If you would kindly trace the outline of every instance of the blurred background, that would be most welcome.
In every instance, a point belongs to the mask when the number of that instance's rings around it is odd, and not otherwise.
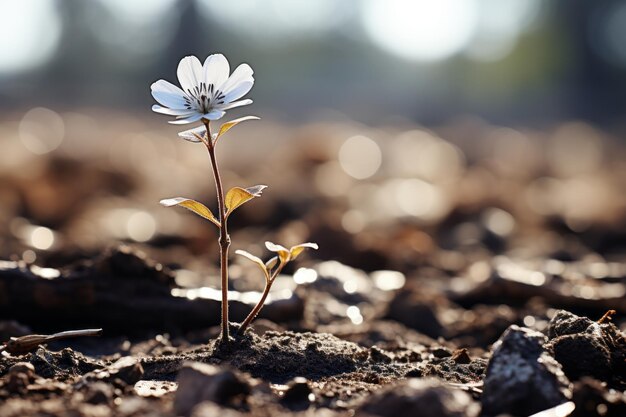
[[[56,267],[96,253],[115,242],[132,242],[175,269],[183,267],[204,276],[213,273],[217,254],[214,229],[186,211],[159,207],[159,199],[181,195],[215,205],[208,158],[200,146],[179,140],[166,117],[151,113],[150,84],[161,77],[175,83],[177,62],[187,54],[225,53],[232,67],[247,61],[255,70],[254,105],[229,112],[226,119],[254,113],[263,119],[234,129],[219,151],[227,186],[271,185],[263,197],[240,209],[232,227],[235,246],[261,256],[265,238],[287,245],[309,240],[320,242],[321,249],[310,257],[339,260],[367,270],[396,269],[411,274],[426,263],[454,275],[496,255],[596,262],[622,261],[626,242],[626,157],[626,1],[542,0],[372,0],[361,1],[305,0],[236,1],[186,0],[22,0],[0,4],[0,257]],[[597,274],[623,274],[618,264],[612,264]]]
[[[330,109],[362,122],[375,123],[398,115],[423,123],[442,123],[460,115],[473,114],[497,123],[542,123],[578,118],[609,125],[622,125],[626,100],[626,1],[614,0],[600,2],[525,0],[415,0],[320,1],[288,0],[218,2],[209,0],[100,0],[85,2],[78,0],[29,0],[0,4],[0,105],[4,111],[22,110],[37,105],[62,109],[91,106],[143,112],[152,103],[148,85],[157,78],[175,79],[176,62],[188,53],[200,56],[222,51],[234,63],[251,62],[258,81],[252,95],[257,101],[257,113],[280,116],[290,121],[309,120]]]

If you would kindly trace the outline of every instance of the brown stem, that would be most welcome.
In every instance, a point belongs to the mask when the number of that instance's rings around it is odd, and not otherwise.
[[[272,275],[266,282],[264,290],[261,298],[243,322],[240,327],[238,331],[239,334],[243,334],[249,325],[256,317],[260,312],[269,293],[271,287],[276,277],[281,271],[284,265],[285,264],[281,263],[276,270]]]
[[[228,300],[228,252],[230,244],[230,238],[228,234],[226,212],[222,182],[217,163],[214,144],[213,145],[210,129],[210,121],[203,119],[207,134],[207,148],[210,158],[213,170],[217,195],[220,225],[219,245],[220,249],[221,290],[222,292],[222,309],[221,326],[222,342],[226,344],[229,340]]]
[[[267,281],[261,298],[253,309],[242,323],[238,331],[239,334],[243,334],[249,325],[256,317],[259,313],[262,308],[265,301],[269,293],[273,281]]]

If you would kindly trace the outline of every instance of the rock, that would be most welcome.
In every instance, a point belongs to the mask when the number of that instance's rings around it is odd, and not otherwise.
[[[547,341],[546,336],[533,330],[512,325],[504,333],[494,347],[493,353],[487,368],[482,399],[483,415],[496,415],[506,413],[514,415],[526,416],[555,406],[567,401],[571,398],[571,384],[564,374],[559,363],[549,355],[544,346]]]
[[[610,378],[612,372],[611,365],[611,356],[608,348],[601,337],[583,333],[584,334],[580,334],[561,336],[553,340],[550,345],[551,349],[556,360],[561,364],[566,375],[573,380],[577,380],[584,376],[592,376],[604,381]]]
[[[443,309],[448,308],[452,308],[447,300],[442,297],[435,294],[426,294],[420,292],[407,289],[399,291],[389,305],[389,309],[387,314],[387,318],[397,321],[430,337],[435,338],[443,335],[444,331],[444,327],[439,318],[439,312]]]
[[[132,386],[142,378],[144,374],[144,370],[139,360],[130,356],[123,357],[108,367],[85,374],[82,379],[84,382],[93,381],[101,381],[105,382],[123,386],[130,385]]]
[[[177,377],[178,387],[174,402],[174,409],[176,413],[180,415],[189,416],[196,405],[204,401],[210,401],[222,405],[233,405],[235,398],[245,399],[250,391],[250,387],[238,373],[232,370],[213,365],[196,362],[184,364]]]
[[[437,380],[431,379],[420,379],[412,378],[397,384],[383,389],[370,396],[356,411],[356,417],[376,416],[387,417],[405,416],[436,417],[473,417],[477,415],[479,410],[478,404],[474,403],[470,396],[464,392],[450,387]]]
[[[281,401],[286,407],[292,410],[300,411],[309,408],[311,402],[312,390],[307,379],[302,377],[297,377],[287,383],[287,389],[282,396]]]
[[[96,381],[88,386],[87,392],[85,394],[85,402],[92,404],[109,404],[114,396],[114,391],[113,387],[109,384],[100,381]]]
[[[136,394],[143,397],[147,397],[158,398],[168,394],[176,391],[177,387],[176,383],[171,381],[155,380],[142,380],[135,383],[134,390]]]
[[[549,346],[555,358],[563,367],[565,373],[571,380],[577,380],[584,376],[591,376],[606,381],[611,378],[612,372],[611,350],[606,342],[602,325],[585,317],[580,317],[567,311],[559,310],[552,319],[548,328],[548,334],[551,340]]]
[[[121,358],[108,368],[107,369],[111,376],[120,379],[129,385],[133,385],[140,380],[144,372],[143,368],[139,360],[129,356]]]
[[[7,390],[11,393],[19,394],[26,392],[28,386],[34,379],[36,375],[34,366],[30,363],[26,362],[18,362],[9,368],[8,375],[5,377],[7,382],[6,383]]]
[[[585,317],[580,317],[570,312],[563,310],[559,310],[550,321],[548,328],[548,335],[549,339],[553,339],[559,336],[576,334],[586,332],[601,332],[599,324]]]
[[[466,348],[462,348],[454,351],[452,355],[452,359],[458,364],[467,364],[471,363],[471,357],[470,357],[467,349]]]

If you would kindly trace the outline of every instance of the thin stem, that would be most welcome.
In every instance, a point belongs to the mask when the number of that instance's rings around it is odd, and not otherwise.
[[[206,145],[211,161],[215,181],[218,204],[220,227],[219,243],[220,251],[221,290],[222,292],[222,309],[221,326],[222,342],[226,344],[229,340],[228,300],[228,252],[230,244],[230,238],[228,234],[226,212],[222,182],[217,163],[215,152],[215,147],[213,143],[210,128],[210,121],[203,119],[207,134],[207,140]]]
[[[240,327],[238,331],[239,334],[243,334],[249,325],[257,316],[260,312],[262,308],[269,293],[271,287],[275,279],[280,272],[283,268],[285,264],[281,262],[275,271],[270,278],[266,280],[265,287],[261,298],[243,322]]]

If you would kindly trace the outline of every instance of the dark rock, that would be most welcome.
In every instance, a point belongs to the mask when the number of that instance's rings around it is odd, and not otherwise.
[[[374,362],[390,363],[392,360],[390,356],[386,353],[374,345],[370,350],[370,359]]]
[[[441,358],[439,359],[450,357],[452,356],[452,352],[447,348],[443,347],[439,347],[432,350],[431,353],[435,358]]]
[[[444,327],[438,317],[438,311],[442,308],[447,307],[447,301],[441,297],[431,294],[424,294],[420,292],[404,289],[398,293],[390,303],[387,318],[397,321],[430,337],[436,338],[443,335]]]
[[[549,340],[559,336],[570,335],[587,332],[600,332],[600,327],[598,323],[593,321],[586,317],[580,317],[570,312],[563,310],[559,310],[550,321],[548,328],[548,334]]]
[[[565,373],[570,379],[577,380],[585,376],[591,376],[606,382],[612,382],[618,385],[625,384],[621,376],[626,368],[626,337],[611,323],[600,324],[585,317],[581,317],[569,312],[561,310],[551,320],[548,330],[548,334],[551,339],[548,347],[552,352],[557,361],[561,363]]]
[[[93,381],[101,381],[111,383],[117,386],[123,387],[129,385],[133,385],[141,379],[144,374],[144,370],[139,360],[130,356],[127,356],[120,359],[111,365],[103,369],[92,372],[84,375],[83,380],[84,382]]]
[[[287,389],[284,393],[281,399],[281,403],[291,410],[300,411],[309,408],[311,401],[312,390],[307,379],[302,377],[297,377],[287,383]]]
[[[174,409],[177,414],[186,416],[190,415],[194,407],[198,404],[204,401],[211,401],[218,404],[225,405],[233,405],[235,399],[245,399],[250,391],[250,387],[238,373],[232,370],[223,368],[213,365],[196,362],[184,364],[178,375],[177,381],[179,385],[174,402]]]
[[[471,362],[471,358],[468,353],[467,349],[463,348],[462,349],[458,349],[453,352],[452,356],[452,360],[458,364],[468,364]]]
[[[132,357],[123,357],[107,368],[108,372],[114,377],[123,381],[129,385],[133,385],[140,380],[144,372],[142,365],[138,360]]]
[[[419,379],[411,378],[396,385],[385,388],[370,396],[356,411],[356,417],[375,416],[387,417],[406,416],[435,417],[472,417],[478,414],[478,404],[474,403],[470,396],[464,392],[450,387],[434,379]]]
[[[544,348],[547,338],[539,332],[513,325],[509,327],[494,346],[493,353],[487,368],[482,399],[483,415],[496,415],[506,413],[514,415],[526,416],[555,406],[567,401],[572,395],[569,381],[565,376],[560,365]]]
[[[577,380],[584,376],[592,376],[602,380],[607,380],[610,376],[612,371],[610,351],[601,337],[590,334],[584,334],[567,335],[558,337],[551,342],[551,348],[556,359],[562,366],[565,373],[571,380]]]

